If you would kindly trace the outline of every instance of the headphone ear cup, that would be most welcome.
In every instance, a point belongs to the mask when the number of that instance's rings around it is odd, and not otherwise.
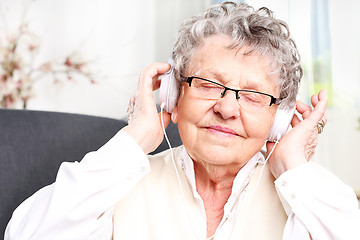
[[[273,142],[279,141],[287,132],[295,112],[295,104],[294,107],[290,108],[291,109],[278,108],[275,117],[272,127],[271,127],[269,135],[267,140]]]
[[[173,62],[170,58],[168,62],[171,66],[171,70],[166,73],[162,75],[159,95],[159,99],[160,105],[163,105],[165,110],[170,113],[172,112],[177,103],[179,89],[178,88],[174,73],[173,66]]]

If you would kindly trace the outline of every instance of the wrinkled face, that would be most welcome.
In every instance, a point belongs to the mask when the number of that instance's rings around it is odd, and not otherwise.
[[[195,161],[204,161],[211,164],[219,165],[238,164],[243,165],[262,148],[267,138],[278,106],[274,105],[258,110],[246,109],[241,106],[232,91],[227,91],[224,97],[217,100],[199,98],[194,87],[189,87],[188,83],[183,83],[177,106],[174,110],[172,117],[173,121],[178,123],[179,131],[184,145],[191,158]],[[218,35],[206,39],[195,51],[186,71],[186,77],[197,76],[217,82],[234,89],[242,89],[253,90],[273,95],[275,97],[279,97],[279,92],[276,86],[276,75],[271,75],[271,68],[268,59],[255,54],[249,55],[244,55],[245,49],[227,49],[230,41],[227,37]]]

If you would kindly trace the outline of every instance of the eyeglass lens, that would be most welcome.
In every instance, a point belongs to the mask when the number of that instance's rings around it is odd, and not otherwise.
[[[262,108],[271,105],[271,97],[258,92],[247,90],[238,90],[232,89],[215,82],[201,78],[191,77],[189,83],[191,87],[193,87],[196,92],[197,96],[203,99],[213,100],[217,100],[223,97],[230,92],[233,91],[237,100],[239,104],[249,107],[256,108]]]

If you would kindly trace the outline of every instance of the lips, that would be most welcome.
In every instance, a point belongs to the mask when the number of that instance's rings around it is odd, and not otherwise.
[[[232,129],[226,127],[220,126],[210,126],[206,128],[208,131],[214,134],[225,136],[231,137],[235,136],[239,136],[239,134],[237,134],[237,132]]]

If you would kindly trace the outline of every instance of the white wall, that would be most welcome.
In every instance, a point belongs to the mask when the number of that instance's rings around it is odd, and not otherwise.
[[[157,60],[167,61],[171,53],[174,42],[175,43],[179,27],[184,20],[205,10],[210,6],[211,2],[210,0],[156,0],[156,20],[155,24],[156,28],[156,38],[155,45],[156,49],[155,54]]]
[[[44,79],[36,85],[36,98],[30,101],[28,105],[30,109],[54,110],[59,111],[74,112],[114,117],[121,117],[125,114],[127,102],[135,87],[139,72],[148,64],[154,61],[155,51],[154,47],[155,37],[153,33],[154,29],[154,1],[150,0],[130,1],[102,0],[53,0],[49,1],[39,0],[31,5],[27,18],[31,29],[40,36],[42,41],[39,64],[44,61],[61,58],[75,50],[82,53],[83,58],[93,61],[92,72],[96,73],[98,84],[92,85],[83,79],[77,79],[76,83],[69,82],[60,86],[56,86],[48,79]],[[20,3],[29,1],[11,0],[2,0],[2,6],[8,16],[18,15],[24,5]],[[13,23],[10,19],[9,23]]]
[[[91,70],[95,73],[98,84],[94,85],[89,84],[85,79],[79,79],[75,82],[69,82],[55,86],[50,79],[43,79],[35,85],[36,97],[28,102],[28,109],[34,109],[70,112],[120,118],[126,115],[127,104],[135,89],[138,77],[141,70],[154,61],[167,61],[174,43],[179,25],[186,18],[206,8],[208,0],[175,0],[171,1],[161,0],[139,0],[135,1],[115,0],[38,0],[30,4],[28,10],[26,18],[31,30],[41,38],[41,50],[36,64],[55,59],[60,59],[74,51],[80,52],[83,58],[92,61]],[[0,23],[0,31],[14,31],[19,23],[22,12],[32,0],[1,0],[0,6],[6,19]]]
[[[46,1],[40,0],[37,4],[37,8],[32,11],[34,20],[34,29],[36,24],[42,28],[44,39],[44,55],[52,52],[48,58],[52,58],[77,49],[84,54],[86,59],[94,60],[94,70],[97,74],[98,85],[91,85],[84,81],[79,81],[75,84],[70,83],[57,88],[50,83],[44,81],[39,85],[37,98],[29,104],[29,108],[74,112],[113,117],[121,117],[125,115],[127,102],[135,88],[139,72],[150,62],[154,61],[154,20],[154,1],[150,0],[131,1],[99,0],[88,1],[84,0],[58,0]]]
[[[360,117],[360,32],[357,26],[360,21],[360,16],[358,12],[360,8],[360,2],[347,0],[343,1],[330,0],[329,5],[330,15],[334,17],[330,19],[331,37],[333,46],[332,57],[333,76],[334,102],[333,106],[329,108],[328,113],[330,121],[326,129],[326,133],[322,136],[319,148],[319,159],[327,164],[325,165],[346,182],[351,185],[360,193]]]

